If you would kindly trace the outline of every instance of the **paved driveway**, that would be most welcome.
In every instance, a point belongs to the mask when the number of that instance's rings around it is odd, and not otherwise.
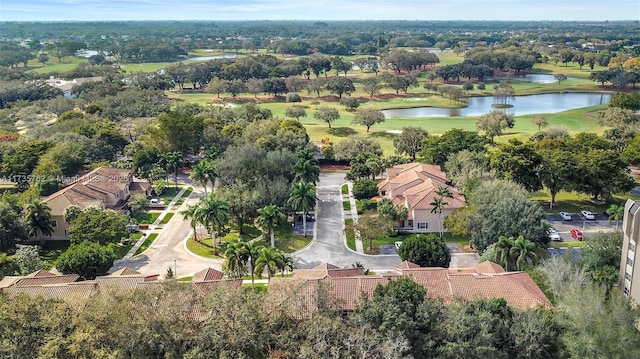
[[[202,186],[196,183],[191,183],[188,178],[183,177],[179,180],[194,188],[190,197],[174,210],[175,214],[167,224],[165,224],[163,229],[149,249],[142,254],[131,258],[116,261],[111,269],[111,272],[126,266],[145,274],[157,274],[164,276],[168,268],[176,269],[178,277],[190,276],[196,272],[209,267],[221,269],[222,259],[212,259],[195,256],[185,251],[184,247],[185,239],[189,236],[191,229],[189,221],[185,221],[179,212],[186,208],[187,205],[196,203],[202,197],[204,197],[204,190]]]
[[[356,263],[360,263],[367,269],[391,269],[401,261],[397,254],[381,256],[374,256],[355,253],[347,248],[343,235],[344,222],[343,217],[341,186],[346,183],[345,172],[323,172],[320,176],[320,180],[317,187],[317,193],[318,201],[316,209],[316,218],[314,232],[315,238],[310,245],[294,254],[299,268],[310,268],[322,263],[330,263],[340,267],[349,267]]]

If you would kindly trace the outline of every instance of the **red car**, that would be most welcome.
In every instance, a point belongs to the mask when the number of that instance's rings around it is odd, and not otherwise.
[[[571,236],[576,239],[582,241],[584,238],[583,233],[577,228],[572,228],[570,232]]]

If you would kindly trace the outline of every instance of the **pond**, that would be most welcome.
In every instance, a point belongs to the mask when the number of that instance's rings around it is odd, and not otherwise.
[[[556,113],[574,109],[606,104],[610,101],[611,94],[591,93],[562,93],[558,94],[544,94],[524,96],[517,96],[511,100],[512,108],[505,109],[511,115],[522,115],[535,114]],[[486,97],[471,97],[467,99],[468,106],[464,108],[456,108],[420,107],[412,108],[383,110],[386,119],[395,118],[445,117],[471,117],[484,115],[496,109],[491,106],[495,101],[491,95]]]
[[[226,54],[226,55],[206,56],[188,58],[188,59],[184,60],[184,62],[207,61],[219,59],[232,59],[237,57],[237,55],[233,54]]]
[[[554,75],[546,74],[520,74],[518,75],[514,75],[507,77],[495,78],[495,80],[514,80],[523,82],[545,84],[549,84],[559,82],[554,77]],[[579,79],[574,77],[567,77],[567,80],[574,80]]]

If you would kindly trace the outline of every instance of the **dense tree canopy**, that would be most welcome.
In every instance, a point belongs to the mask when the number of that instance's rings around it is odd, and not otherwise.
[[[400,257],[404,262],[405,260],[419,265],[422,267],[439,267],[448,268],[451,257],[450,251],[440,237],[434,234],[420,234],[408,238],[403,241],[398,251]]]
[[[97,276],[102,276],[107,274],[109,270],[113,265],[114,258],[114,254],[112,250],[109,246],[103,246],[98,243],[85,241],[81,243],[72,245],[70,248],[61,254],[56,265],[57,269],[64,274],[77,274],[86,279],[93,279]]]
[[[111,210],[105,210],[95,207],[89,207],[85,209],[74,219],[69,228],[69,238],[72,244],[78,244],[85,241],[98,243],[102,245],[106,245],[110,243],[117,243],[123,238],[128,237],[129,233],[127,228],[128,218]]]

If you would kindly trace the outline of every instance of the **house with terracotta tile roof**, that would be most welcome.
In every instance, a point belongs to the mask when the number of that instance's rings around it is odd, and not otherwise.
[[[137,193],[142,193],[148,196],[151,194],[151,183],[133,178],[133,170],[105,167],[99,167],[80,177],[69,182],[67,186],[41,200],[50,206],[54,230],[51,236],[52,239],[68,239],[68,233],[69,225],[64,219],[63,215],[66,208],[72,205],[78,206],[82,209],[93,206],[103,209],[112,209],[118,212],[123,212],[126,207],[126,203],[130,196]]]
[[[432,213],[434,199],[441,197],[437,193],[439,186],[447,187],[453,198],[444,198],[445,205],[442,212],[442,218],[446,217],[457,209],[464,207],[466,203],[464,196],[460,194],[459,190],[450,184],[445,173],[441,170],[440,166],[415,162],[413,163],[396,165],[386,170],[385,178],[378,182],[378,198],[388,198],[396,205],[402,205],[408,209],[408,218],[399,224],[401,230],[412,232],[440,232],[442,226],[440,214]]]
[[[194,274],[191,283],[199,290],[205,292],[209,291],[220,286],[241,287],[243,282],[242,279],[230,279],[224,278],[224,273],[218,270],[209,267]]]
[[[445,304],[460,298],[467,300],[502,298],[513,308],[522,308],[551,307],[551,303],[545,295],[526,272],[506,272],[500,265],[487,261],[479,264],[467,271],[435,267],[420,267],[410,262],[402,262],[391,272],[370,276],[359,274],[349,277],[312,276],[306,275],[311,271],[321,272],[315,269],[309,270],[294,270],[294,275],[290,278],[275,277],[271,279],[268,295],[272,305],[288,305],[294,316],[301,318],[309,316],[318,309],[318,305],[330,305],[337,309],[349,311],[355,309],[364,297],[371,298],[376,287],[401,277],[410,277],[425,288],[429,296],[443,300]],[[296,275],[301,271],[303,275]]]
[[[130,268],[126,267],[104,276],[98,276],[93,280],[81,281],[79,275],[72,274],[62,275],[43,270],[37,271],[25,276],[6,276],[0,280],[0,293],[4,293],[10,296],[15,296],[23,294],[42,297],[48,299],[59,299],[80,307],[84,306],[91,297],[98,295],[107,295],[115,292],[132,291],[141,289],[148,290],[161,290],[158,285],[162,283],[158,274],[144,274]],[[195,274],[192,282],[177,282],[181,285],[191,286],[203,294],[220,287],[239,288],[242,284],[242,279],[229,279],[223,278],[223,273],[210,267]],[[190,314],[200,319],[205,319],[211,314],[196,306],[190,309]]]

